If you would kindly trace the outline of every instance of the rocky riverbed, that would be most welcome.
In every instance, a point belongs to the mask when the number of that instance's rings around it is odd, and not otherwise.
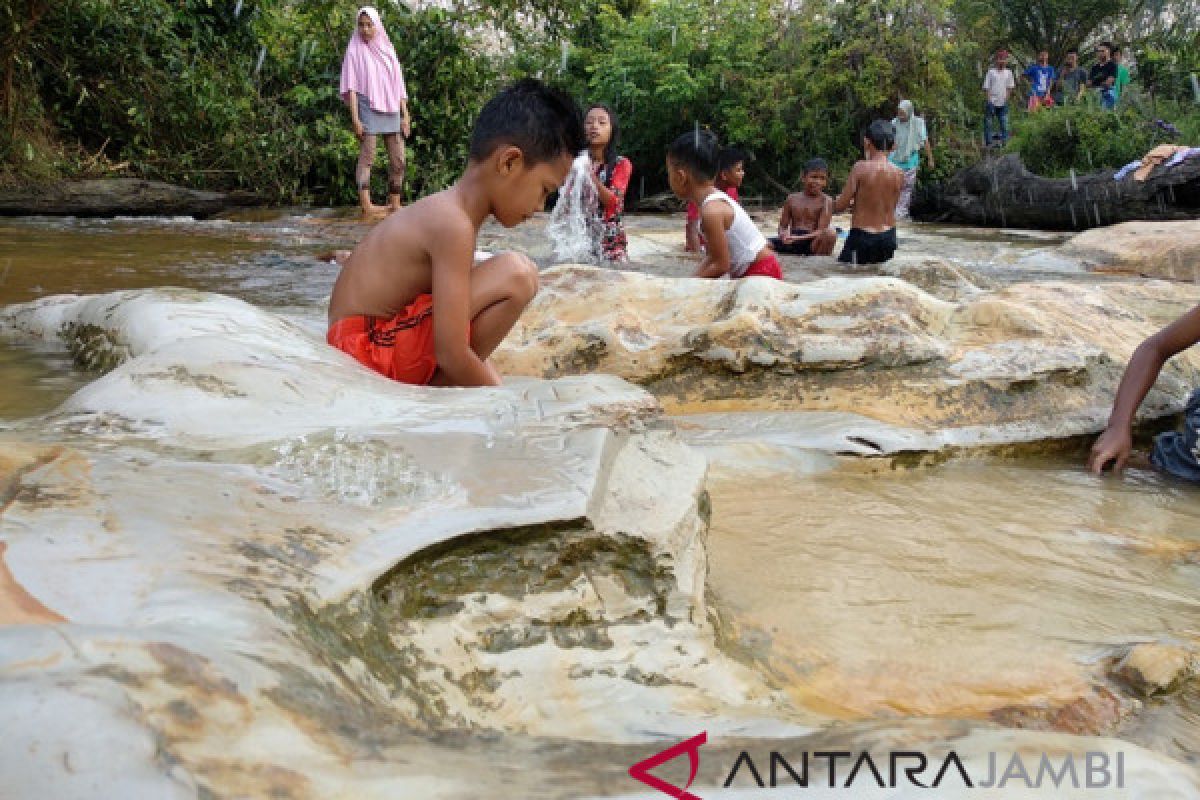
[[[19,259],[0,313],[6,385],[41,389],[0,418],[0,702],[15,724],[0,751],[11,796],[538,797],[643,796],[628,767],[669,745],[707,732],[694,789],[702,798],[760,796],[748,771],[723,787],[739,755],[835,750],[959,755],[969,780],[984,782],[990,761],[1110,757],[1109,794],[1013,781],[999,797],[1197,797],[1200,501],[1192,490],[1137,471],[1123,480],[1097,480],[1078,469],[1078,443],[1101,426],[1124,360],[1143,337],[1200,299],[1195,283],[1100,270],[1094,244],[1057,235],[914,226],[902,231],[902,256],[882,269],[845,268],[831,259],[784,259],[788,282],[688,280],[679,217],[631,217],[633,263],[623,270],[546,263],[540,295],[496,359],[511,381],[501,390],[441,390],[398,387],[322,344],[323,300],[336,270],[314,254],[353,241],[364,229],[334,216],[289,214],[257,220],[13,223],[0,234],[44,248]],[[1168,424],[1199,376],[1200,361],[1185,355],[1170,366],[1147,403],[1145,421]],[[487,228],[483,247],[518,246],[547,261],[539,222],[511,232]],[[658,771],[681,786],[688,776],[678,761]],[[974,796],[958,778],[938,796]],[[135,267],[154,262],[153,284]]]

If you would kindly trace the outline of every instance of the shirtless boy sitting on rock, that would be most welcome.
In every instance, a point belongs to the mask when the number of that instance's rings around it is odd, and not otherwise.
[[[904,173],[887,160],[888,153],[894,147],[895,137],[894,127],[888,121],[876,119],[868,128],[863,140],[865,159],[856,162],[851,171],[844,189],[834,202],[834,212],[841,212],[853,207],[852,226],[838,260],[845,263],[872,264],[887,262],[894,255],[897,245],[895,225],[895,209],[904,184]]]
[[[466,171],[455,185],[395,212],[370,231],[345,262],[332,291],[327,341],[377,372],[404,383],[461,386],[500,385],[501,378],[489,359],[538,290],[536,265],[527,256],[507,252],[473,265],[478,231],[490,215],[506,227],[513,227],[543,209],[548,195],[561,186],[575,157],[586,145],[579,107],[568,96],[527,78],[491,98],[480,113],[472,135]]]
[[[828,183],[829,167],[822,158],[813,158],[805,165],[803,176],[804,191],[790,194],[786,199],[779,223],[778,236],[769,240],[776,253],[804,256],[815,255],[831,255],[837,241],[837,231],[832,224],[833,200],[824,191]]]

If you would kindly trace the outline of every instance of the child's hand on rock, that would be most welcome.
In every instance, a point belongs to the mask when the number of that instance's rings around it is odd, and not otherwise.
[[[1095,474],[1101,474],[1107,465],[1112,464],[1114,473],[1120,473],[1124,468],[1132,451],[1132,437],[1130,431],[1109,428],[1098,438],[1092,447],[1088,462],[1088,469]]]

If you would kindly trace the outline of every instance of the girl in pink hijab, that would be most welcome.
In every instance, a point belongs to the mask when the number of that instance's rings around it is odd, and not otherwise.
[[[342,65],[340,84],[340,93],[350,110],[354,131],[361,143],[355,176],[360,203],[364,216],[382,213],[386,210],[372,205],[370,193],[370,175],[376,152],[376,135],[383,135],[389,158],[388,189],[389,201],[387,211],[397,210],[401,205],[401,195],[405,172],[404,138],[410,135],[410,121],[404,77],[395,50],[374,7],[366,6],[358,10],[356,29],[349,41]]]

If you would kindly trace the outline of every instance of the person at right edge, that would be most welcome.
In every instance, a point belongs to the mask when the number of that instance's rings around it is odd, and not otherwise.
[[[1130,462],[1133,449],[1132,428],[1137,410],[1156,381],[1167,360],[1200,341],[1200,306],[1197,306],[1142,342],[1133,353],[1120,381],[1106,429],[1097,439],[1090,452],[1087,468],[1098,475],[1110,466],[1117,474]],[[1183,430],[1162,433],[1155,438],[1149,460],[1155,468],[1176,477],[1200,484],[1200,390],[1193,390],[1187,400],[1184,415]]]

